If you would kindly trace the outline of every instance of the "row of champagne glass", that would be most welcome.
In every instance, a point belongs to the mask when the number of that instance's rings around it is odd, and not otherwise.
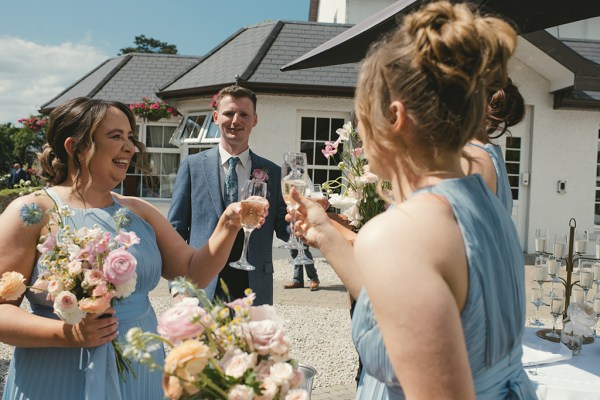
[[[551,252],[555,258],[562,258],[566,255],[568,239],[568,235],[557,233],[553,235],[552,248],[549,248],[548,244],[549,240],[549,234],[547,229],[536,229],[535,236],[535,251],[539,253],[547,253]],[[595,245],[595,258],[600,260],[600,234],[592,235],[590,230],[575,230],[575,234],[573,246],[574,252],[580,254],[587,254],[588,250],[588,243],[590,247]],[[589,251],[593,251],[591,247]]]

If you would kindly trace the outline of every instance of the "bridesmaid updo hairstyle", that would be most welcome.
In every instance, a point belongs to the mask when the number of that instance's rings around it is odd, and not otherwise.
[[[439,1],[427,5],[413,13],[406,15],[397,30],[372,47],[361,67],[356,88],[355,106],[362,129],[370,161],[394,159],[394,167],[410,178],[440,166],[436,162],[441,151],[458,151],[485,125],[487,92],[505,87],[508,60],[515,50],[516,34],[513,28],[501,19],[479,15],[463,3],[454,5],[447,1]],[[396,100],[402,101],[407,117],[405,127],[410,130],[410,140],[390,129],[395,121],[390,113],[390,103]]]
[[[51,112],[46,137],[46,143],[38,157],[41,170],[41,177],[51,186],[64,182],[68,174],[68,154],[65,148],[65,140],[70,137],[75,139],[72,161],[75,168],[75,185],[79,192],[79,178],[84,164],[91,175],[90,162],[95,152],[94,133],[104,118],[108,109],[113,107],[123,112],[129,120],[132,132],[137,133],[135,117],[127,105],[119,102],[79,97],[62,103]],[[138,141],[135,134],[133,141],[134,146],[138,149],[141,154],[145,153],[145,146]],[[83,151],[88,151],[85,159],[80,157]]]
[[[512,82],[511,78],[507,78],[507,85],[503,88],[494,92],[488,97],[487,110],[486,133],[492,139],[500,137],[508,132],[509,128],[521,122],[525,115],[525,104],[524,99],[516,86]]]

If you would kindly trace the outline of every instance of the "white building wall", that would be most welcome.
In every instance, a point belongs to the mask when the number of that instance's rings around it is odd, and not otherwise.
[[[590,230],[594,222],[594,206],[596,175],[596,161],[598,145],[598,131],[600,120],[600,112],[592,111],[554,110],[549,81],[518,59],[512,58],[509,73],[523,95],[527,104],[533,106],[533,118],[531,144],[531,155],[527,235],[526,248],[528,252],[534,252],[534,242],[533,237],[537,228],[547,228],[549,232],[549,243],[551,244],[555,233],[567,234],[570,217],[576,219],[578,228]],[[557,193],[557,184],[559,180],[566,180],[566,194]]]
[[[319,112],[350,113],[353,108],[353,99],[349,98],[321,97],[305,96],[299,97],[259,94],[257,106],[258,124],[253,130],[250,139],[250,147],[255,153],[272,161],[279,166],[283,159],[283,153],[291,151],[300,151],[300,132],[298,128],[298,112]],[[199,111],[206,111],[211,100],[208,98],[181,101],[174,105],[184,114]],[[166,215],[169,207],[169,201],[147,199]]]
[[[356,24],[369,16],[374,14],[396,1],[397,0],[371,0],[367,1],[363,0],[320,0],[317,18],[317,22],[341,23]]]

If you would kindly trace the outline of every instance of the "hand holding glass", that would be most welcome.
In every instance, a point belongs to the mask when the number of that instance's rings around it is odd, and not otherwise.
[[[256,180],[247,180],[242,190],[241,213],[241,222],[244,233],[244,240],[242,252],[240,259],[229,264],[231,267],[243,270],[250,271],[256,269],[247,260],[247,255],[249,238],[252,232],[258,225],[264,214],[266,204],[267,184],[264,182]]]

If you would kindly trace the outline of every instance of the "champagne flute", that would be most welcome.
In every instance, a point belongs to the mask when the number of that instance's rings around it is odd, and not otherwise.
[[[551,287],[550,292],[554,291],[555,284],[560,283],[559,275],[562,264],[561,260],[557,260],[552,255],[547,258],[548,275],[551,277]],[[547,295],[550,296],[550,293]]]
[[[553,317],[553,322],[552,331],[545,334],[546,337],[557,339],[560,339],[560,335],[556,332],[556,326],[557,318],[563,313],[564,309],[564,290],[561,288],[556,288],[552,293],[551,301],[550,302],[551,314]]]
[[[594,338],[596,338],[600,336],[596,334],[597,329],[598,321],[600,318],[600,297],[595,297],[593,300],[593,310],[596,317],[596,322],[594,326]]]
[[[594,262],[592,266],[592,279],[596,286],[596,297],[600,297],[600,296],[597,295],[600,293],[600,262]]]
[[[577,231],[576,229],[575,235],[574,252],[580,254],[585,254],[587,250],[587,244],[589,236],[587,230],[581,231]]]
[[[282,191],[284,199],[291,211],[291,219],[290,236],[295,234],[295,211],[300,205],[292,199],[291,192],[292,188],[296,188],[300,195],[304,195],[307,188],[307,183],[308,179],[306,173],[307,158],[305,153],[297,153],[289,152],[284,154],[284,162],[282,165]],[[305,255],[304,247],[303,243],[298,242],[298,255],[291,261],[295,265],[311,264],[313,261]]]
[[[584,293],[583,303],[586,304],[587,302],[587,296],[588,292],[592,286],[593,279],[592,264],[588,261],[583,261],[580,272],[580,276],[579,285],[583,289]]]
[[[535,262],[534,269],[534,280],[538,283],[540,292],[543,294],[543,285],[546,281],[546,278],[548,274],[548,266],[547,259],[541,256],[537,256]]]
[[[293,170],[297,168],[297,164],[299,157],[301,160],[301,164],[305,159],[306,155],[304,155],[304,158],[300,155],[304,153],[285,152],[284,155],[284,162],[282,165],[282,194],[287,205],[291,207],[293,201],[288,193],[285,192],[285,188],[283,185],[284,176],[285,177],[290,174]],[[290,225],[290,233],[288,241],[281,247],[288,249],[298,249],[304,246],[297,240],[293,227],[294,217],[292,214],[292,221]],[[303,166],[307,164],[304,162]]]
[[[553,254],[556,259],[562,258],[566,247],[567,239],[565,234],[555,234],[554,239],[553,250]]]
[[[541,253],[547,252],[546,251],[547,236],[548,234],[547,229],[536,229],[535,234],[535,251]]]
[[[310,191],[308,194],[311,199],[313,199],[317,200],[322,199],[325,197],[322,190],[322,185],[320,184],[315,184],[311,186]]]
[[[252,232],[258,225],[260,220],[263,215],[266,202],[267,186],[265,182],[257,180],[247,180],[242,190],[241,213],[241,222],[244,233],[244,239],[242,253],[240,259],[229,264],[231,267],[243,270],[251,271],[256,268],[247,261],[247,255],[249,238]]]
[[[543,299],[543,292],[538,288],[531,288],[532,302],[536,309],[535,320],[531,325],[536,326],[544,326],[544,323],[541,322],[539,318],[539,310],[542,304],[544,304]]]

